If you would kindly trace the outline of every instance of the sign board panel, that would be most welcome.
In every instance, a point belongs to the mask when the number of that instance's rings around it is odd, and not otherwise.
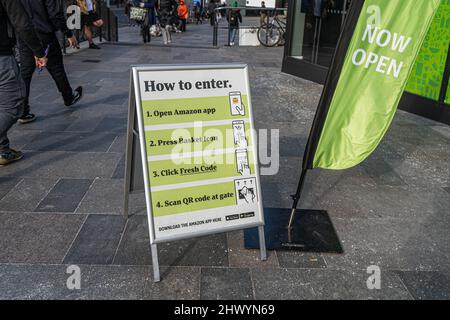
[[[137,66],[132,68],[132,82],[136,109],[137,129],[139,137],[150,233],[151,244],[258,226],[263,226],[263,214],[255,132],[253,122],[251,101],[247,65],[183,65]]]

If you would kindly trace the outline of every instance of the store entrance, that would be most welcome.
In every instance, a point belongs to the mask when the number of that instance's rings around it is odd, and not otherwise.
[[[344,21],[347,10],[350,4],[351,0],[294,0],[292,4],[294,6],[293,15],[293,27],[291,35],[291,44],[289,50],[288,56],[310,63],[328,68],[330,66],[334,50],[336,47],[338,40]]]

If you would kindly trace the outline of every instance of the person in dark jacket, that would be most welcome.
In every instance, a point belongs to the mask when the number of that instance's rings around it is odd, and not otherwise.
[[[230,46],[234,46],[237,33],[239,29],[239,24],[242,23],[242,16],[239,9],[230,9],[228,12],[227,16],[227,20],[229,24],[229,38],[230,42],[229,44]],[[239,6],[238,2],[237,1],[233,3],[233,8],[238,8]]]
[[[82,97],[82,87],[77,87],[74,92],[70,84],[64,67],[63,58],[60,45],[55,31],[62,31],[67,36],[70,46],[74,47],[78,44],[76,39],[68,28],[66,22],[63,5],[59,0],[20,0],[27,11],[32,20],[33,25],[42,43],[47,50],[49,61],[47,68],[63,98],[65,106],[71,106],[78,102]],[[32,78],[35,69],[33,63],[33,53],[30,47],[19,36],[19,49],[21,65],[21,73],[26,86],[26,95],[25,106],[23,114],[19,119],[19,123],[23,124],[31,122],[35,120],[36,116],[30,112],[29,97]]]
[[[141,34],[143,38],[143,43],[147,43],[151,41],[151,38],[150,27],[155,24],[155,8],[156,0],[134,0],[133,2],[133,6],[147,9],[147,13],[145,18],[144,21],[140,22],[141,28]]]
[[[25,95],[25,86],[20,75],[20,71],[13,53],[13,49],[15,42],[14,37],[14,32],[22,38],[27,44],[31,50],[33,55],[34,67],[42,68],[46,66],[47,62],[45,55],[44,49],[35,33],[33,26],[25,10],[20,1],[14,0],[0,0],[0,106],[0,167],[19,160],[23,157],[23,154],[10,148],[10,144],[7,136],[7,132],[17,120],[21,114],[23,107]]]
[[[213,26],[215,25],[216,21],[216,14],[215,10],[217,7],[217,5],[216,0],[210,0],[210,2],[208,4],[207,10],[209,17],[210,21],[210,25]]]
[[[172,26],[175,22],[175,17],[177,14],[177,3],[173,0],[159,0],[159,17],[164,44],[170,44],[172,40],[171,35],[171,30]]]

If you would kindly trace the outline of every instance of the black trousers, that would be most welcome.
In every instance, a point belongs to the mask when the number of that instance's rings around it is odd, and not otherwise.
[[[52,77],[56,85],[64,100],[65,101],[70,100],[73,95],[73,91],[66,74],[63,62],[63,58],[59,41],[54,33],[46,34],[48,33],[37,33],[45,49],[48,47],[48,63],[46,68]],[[22,77],[26,87],[26,96],[23,116],[30,114],[29,98],[32,76],[36,69],[34,54],[31,50],[23,41],[19,39],[20,67]]]
[[[187,22],[186,19],[180,19],[181,23],[181,30],[179,31],[186,32],[186,26]]]

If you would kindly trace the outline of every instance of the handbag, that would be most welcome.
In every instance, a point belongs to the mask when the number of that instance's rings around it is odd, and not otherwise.
[[[147,9],[145,8],[135,7],[131,7],[130,14],[130,19],[140,22],[145,20],[147,13]]]

